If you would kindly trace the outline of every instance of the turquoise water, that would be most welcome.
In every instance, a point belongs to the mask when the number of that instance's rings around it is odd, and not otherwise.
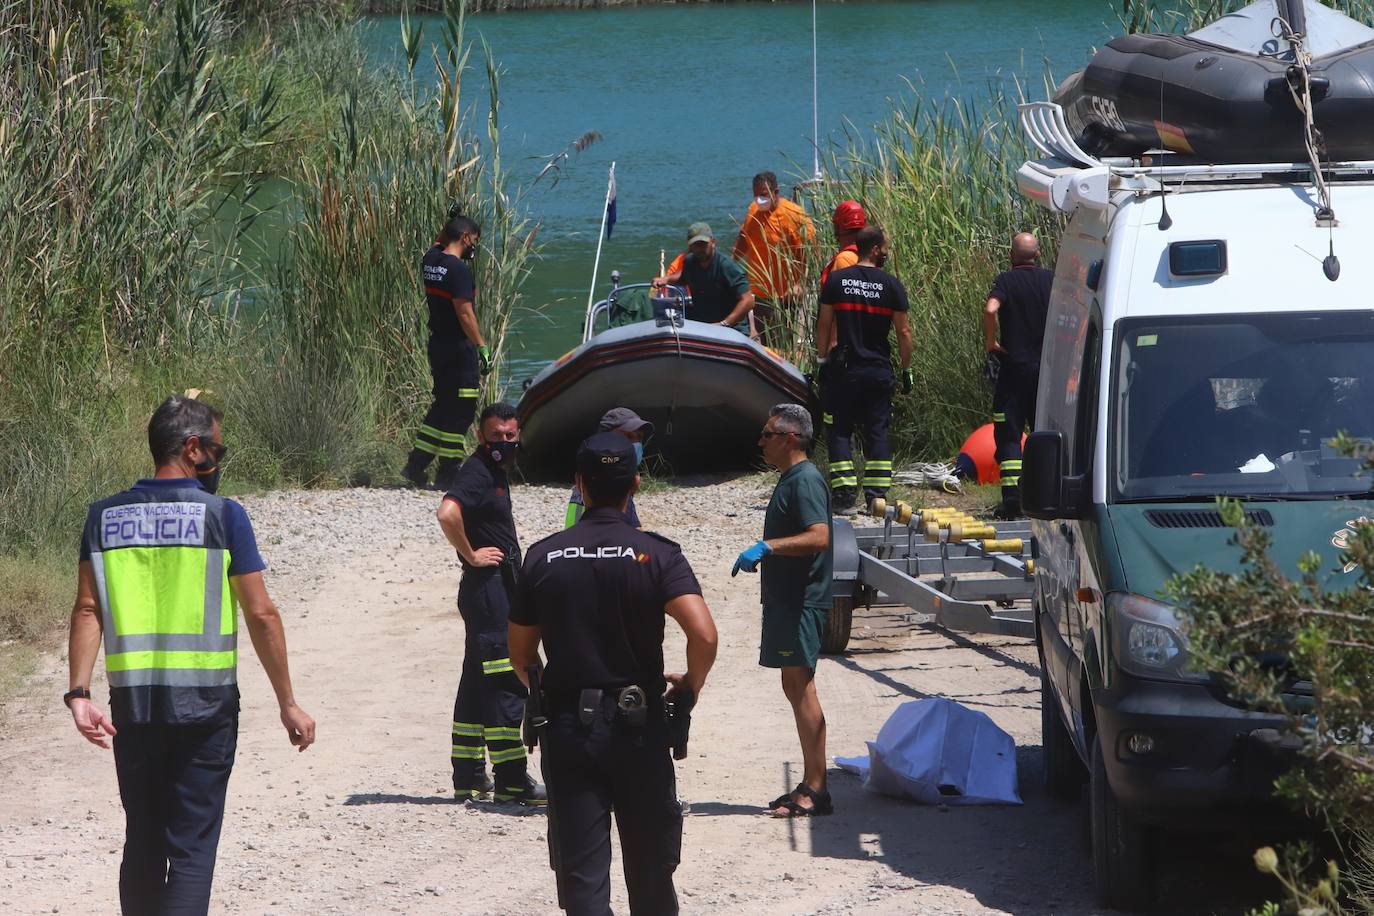
[[[485,38],[502,67],[501,94],[504,154],[523,182],[528,182],[550,156],[588,129],[605,137],[571,164],[556,187],[539,186],[528,199],[544,248],[526,288],[526,300],[540,312],[520,316],[513,377],[523,379],[579,341],[611,160],[617,162],[618,222],[603,251],[597,291],[604,295],[612,268],[621,270],[625,283],[646,281],[656,268],[661,247],[671,257],[681,247],[689,222],[705,219],[727,248],[750,199],[750,178],[760,170],[776,171],[785,187],[813,171],[811,6],[799,4],[688,4],[624,9],[532,12],[474,16],[467,21],[471,40]],[[818,8],[819,135],[822,149],[850,131],[863,135],[915,92],[938,99],[950,93],[977,98],[992,84],[1011,90],[1017,77],[1040,99],[1047,65],[1058,79],[1087,62],[1091,49],[1119,31],[1106,0],[915,0],[908,2],[823,3]],[[366,40],[375,65],[404,69],[398,17],[376,17],[365,21]],[[486,100],[486,80],[478,42],[463,91],[469,100]],[[426,49],[415,74],[424,86],[433,84],[432,58]],[[439,35],[437,17],[419,17],[427,45]]]

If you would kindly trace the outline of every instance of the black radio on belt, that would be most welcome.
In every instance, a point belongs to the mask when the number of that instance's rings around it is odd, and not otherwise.
[[[620,689],[614,694],[616,698],[615,716],[631,727],[642,727],[647,721],[647,698],[642,688],[636,685],[631,685]],[[578,707],[579,719],[583,725],[590,725],[597,717],[600,711],[602,700],[609,692],[596,688],[587,688],[580,691]]]
[[[647,719],[647,703],[644,691],[638,685],[631,685],[620,690],[617,700],[617,706],[620,717],[631,727],[642,727]]]

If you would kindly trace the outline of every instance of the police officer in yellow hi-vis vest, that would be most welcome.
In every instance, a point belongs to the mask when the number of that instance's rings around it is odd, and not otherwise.
[[[64,697],[79,732],[94,745],[108,748],[112,737],[119,789],[126,816],[126,837],[118,887],[124,914],[205,913],[208,908],[228,779],[235,758],[239,705],[236,681],[237,605],[242,605],[249,634],[274,690],[290,742],[303,751],[315,740],[315,721],[296,705],[291,686],[283,626],[261,576],[263,566],[247,514],[239,504],[215,495],[225,452],[218,411],[192,398],[171,396],[157,408],[147,428],[156,475],[90,506],[81,543],[77,596],[72,615],[69,646],[70,689]],[[92,700],[89,683],[103,638],[110,691],[109,717]]]

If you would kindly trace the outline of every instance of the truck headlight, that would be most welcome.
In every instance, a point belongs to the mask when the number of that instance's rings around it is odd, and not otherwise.
[[[1118,662],[1123,669],[1135,675],[1149,678],[1190,682],[1204,682],[1210,679],[1209,673],[1191,669],[1185,629],[1172,606],[1140,595],[1116,592],[1107,595],[1106,604]]]

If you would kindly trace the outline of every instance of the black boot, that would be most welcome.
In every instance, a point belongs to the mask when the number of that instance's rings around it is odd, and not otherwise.
[[[851,487],[841,487],[832,490],[831,501],[831,509],[833,514],[840,515],[852,515],[856,513],[856,489]]]
[[[506,802],[529,806],[546,806],[548,802],[546,790],[543,786],[536,783],[526,774],[515,784],[507,786],[498,786],[494,789],[493,798],[496,802]]]
[[[462,459],[454,458],[441,458],[436,469],[434,485],[435,489],[446,492],[453,486],[462,463]]]
[[[875,499],[886,499],[887,489],[865,489],[864,494],[864,501],[865,511],[871,514],[873,504]]]
[[[406,463],[401,472],[402,477],[413,486],[423,489],[428,487],[427,467],[433,456],[426,452],[416,449],[412,450]]]
[[[1002,520],[1013,520],[1022,518],[1023,516],[1019,495],[1007,497],[993,510],[993,515],[995,519]]]
[[[465,772],[460,772],[458,766],[453,766],[453,797],[463,802],[487,797],[496,786],[484,765],[479,764],[471,768],[467,768]]]

